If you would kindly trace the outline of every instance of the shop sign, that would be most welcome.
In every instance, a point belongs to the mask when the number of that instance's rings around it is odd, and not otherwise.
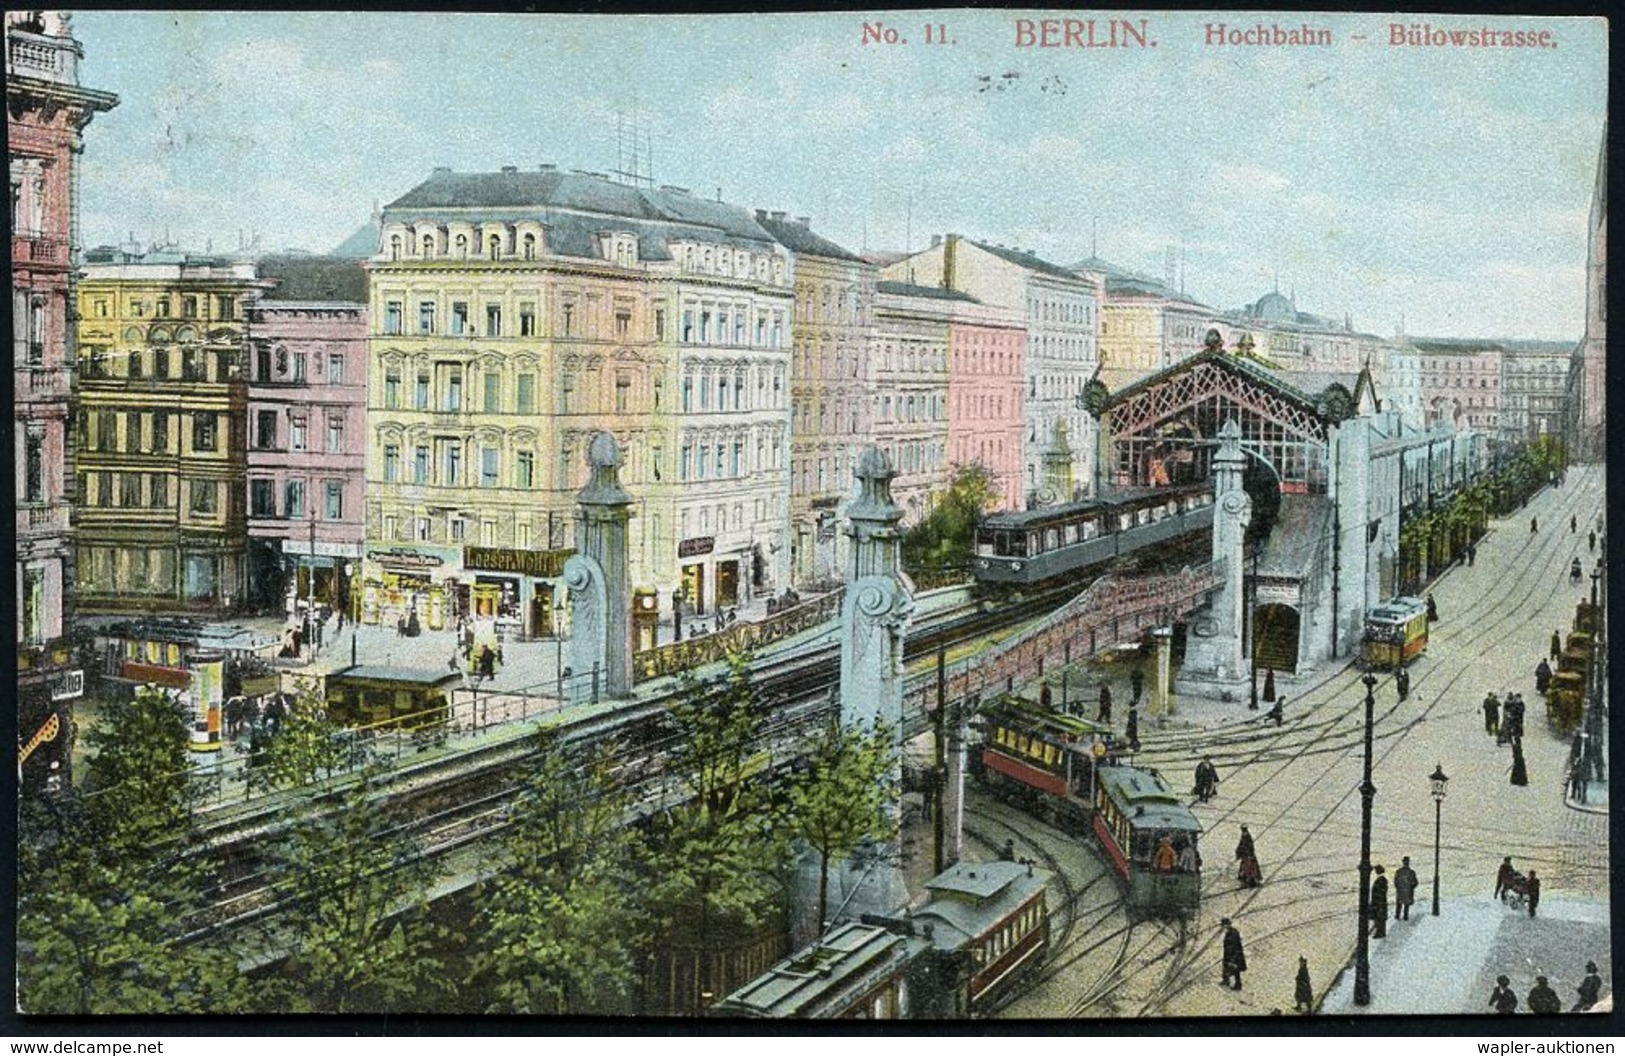
[[[359,544],[317,540],[315,544],[313,553],[310,541],[291,538],[284,538],[281,542],[282,553],[298,556],[339,557],[351,558],[360,556],[361,548]]]
[[[812,499],[809,507],[816,510],[833,509],[837,508],[841,500],[841,496],[826,496]]]
[[[368,551],[368,558],[387,567],[405,569],[424,569],[440,567],[444,564],[443,559],[436,555],[414,550],[396,548],[392,549],[373,549]]]
[[[678,556],[682,558],[699,556],[713,552],[715,544],[715,537],[697,537],[680,541],[678,547]]]
[[[567,559],[575,553],[574,548],[540,551],[465,546],[463,561],[465,569],[473,570],[516,573],[541,578],[558,578]]]

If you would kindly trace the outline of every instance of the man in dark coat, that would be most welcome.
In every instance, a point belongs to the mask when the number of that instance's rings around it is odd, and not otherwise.
[[[1099,701],[1096,721],[1110,724],[1112,720],[1111,708],[1112,704],[1112,697],[1109,687],[1106,683],[1102,683],[1099,692]]]
[[[1577,534],[1577,515],[1571,515],[1571,534]]]
[[[1596,548],[1597,536],[1595,531],[1591,531],[1588,535],[1588,545],[1589,551],[1594,552]]]
[[[1131,672],[1131,685],[1132,699],[1137,702],[1142,696],[1144,684],[1144,673],[1143,669],[1139,667],[1135,667]]]
[[[1521,748],[1521,738],[1515,738],[1512,743],[1513,747],[1513,760],[1510,775],[1510,783],[1515,786],[1523,787],[1528,785],[1528,777],[1527,764]]]
[[[1540,889],[1541,885],[1535,870],[1532,867],[1528,874],[1527,883],[1527,890],[1528,912],[1530,919],[1535,917],[1540,898]]]
[[[1426,597],[1426,604],[1427,618],[1430,623],[1434,622],[1438,622],[1439,618],[1436,602],[1432,594],[1430,592]]]
[[[1216,769],[1208,758],[1204,757],[1197,766],[1195,774],[1195,786],[1194,791],[1200,801],[1205,803],[1216,794],[1216,787],[1218,780]]]
[[[1512,864],[1510,856],[1503,858],[1503,863],[1499,866],[1496,878],[1495,890],[1492,897],[1499,900],[1503,891],[1509,889],[1516,872]]]
[[[1371,883],[1370,902],[1370,913],[1372,924],[1371,937],[1376,938],[1386,937],[1386,931],[1388,904],[1388,883],[1383,865],[1374,866],[1375,878]]]
[[[1563,645],[1559,630],[1554,630],[1551,636],[1549,650],[1549,657],[1553,660],[1557,660],[1561,658]]]
[[[1527,996],[1527,1003],[1530,1013],[1538,1015],[1554,1015],[1561,1012],[1561,1004],[1557,994],[1551,989],[1546,976],[1537,976],[1536,983]]]
[[[1285,698],[1283,694],[1277,698],[1269,712],[1266,715],[1266,720],[1274,722],[1279,728],[1284,722],[1284,710]]]
[[[1052,693],[1049,685],[1047,682],[1042,685],[1040,692],[1040,704],[1043,709],[1048,710],[1052,707]]]
[[[1408,919],[1409,911],[1414,901],[1415,891],[1418,885],[1417,875],[1410,865],[1410,858],[1402,857],[1402,865],[1396,872],[1394,878],[1395,902],[1395,919]]]
[[[1531,517],[1531,534],[1538,534],[1538,517]]]
[[[1125,736],[1131,750],[1138,751],[1140,747],[1138,732],[1139,723],[1137,705],[1131,703],[1127,716],[1127,722]]]
[[[1238,931],[1232,924],[1229,918],[1223,918],[1220,925],[1225,929],[1223,940],[1222,965],[1223,974],[1222,983],[1234,990],[1242,989],[1241,977],[1247,966],[1242,939]]]
[[[1469,542],[1466,549],[1467,557],[1467,562],[1469,566],[1475,565],[1476,557],[1476,544]]]
[[[1510,987],[1510,981],[1507,976],[1502,975],[1497,977],[1497,985],[1491,996],[1488,1004],[1494,1008],[1498,1014],[1509,1015],[1514,1014],[1518,1006],[1518,1000]]]
[[[1485,732],[1492,735],[1497,735],[1499,730],[1500,702],[1493,691],[1486,696],[1482,706],[1484,715]]]
[[[1509,695],[1503,710],[1503,730],[1508,738],[1518,740],[1523,736],[1524,728],[1525,705],[1519,693]]]
[[[1544,695],[1547,691],[1552,679],[1552,671],[1546,659],[1542,657],[1535,670],[1535,683],[1537,691]]]
[[[1588,962],[1586,966],[1587,974],[1577,988],[1579,998],[1572,1011],[1586,1011],[1596,1004],[1600,995],[1601,981],[1596,962]]]
[[[1407,669],[1402,666],[1395,673],[1395,683],[1399,702],[1403,703],[1408,699],[1410,680]]]
[[[1264,684],[1262,698],[1266,702],[1273,702],[1276,698],[1276,691],[1274,673],[1272,668],[1267,668]]]
[[[1310,1013],[1313,1009],[1313,990],[1308,968],[1306,956],[1300,956],[1300,962],[1296,978],[1295,989],[1295,1011]]]

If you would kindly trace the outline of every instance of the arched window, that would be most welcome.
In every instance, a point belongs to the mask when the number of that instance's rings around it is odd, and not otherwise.
[[[523,256],[525,260],[531,260],[535,259],[536,240],[534,234],[525,234],[523,241]]]
[[[488,241],[488,254],[490,259],[495,260],[499,258],[501,251],[501,238],[497,235],[491,235]]]
[[[466,258],[468,249],[468,240],[466,235],[460,234],[456,236],[454,243],[456,254],[459,258]]]
[[[430,257],[434,255],[435,247],[435,242],[433,234],[426,234],[422,236],[421,249],[421,255],[424,257]]]
[[[399,234],[391,237],[390,248],[390,260],[399,260],[402,252],[402,240]]]

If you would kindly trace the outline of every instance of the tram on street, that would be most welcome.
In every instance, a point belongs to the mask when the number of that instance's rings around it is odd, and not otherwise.
[[[1421,598],[1401,596],[1376,605],[1367,614],[1364,626],[1362,659],[1368,668],[1394,670],[1411,662],[1427,650],[1429,630],[1426,604]]]

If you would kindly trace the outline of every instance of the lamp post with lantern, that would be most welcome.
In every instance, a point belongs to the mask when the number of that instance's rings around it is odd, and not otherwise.
[[[1371,870],[1370,851],[1373,801],[1376,790],[1372,778],[1375,676],[1369,672],[1360,679],[1365,687],[1364,762],[1363,779],[1360,789],[1362,805],[1358,908],[1359,917],[1355,967],[1354,1004],[1364,1007],[1370,1004],[1369,924],[1370,910],[1370,876]]]
[[[1446,787],[1448,778],[1439,763],[1430,777],[1431,793],[1436,805],[1435,844],[1435,855],[1431,915],[1440,916],[1440,873],[1441,821],[1442,803],[1446,797]]]

